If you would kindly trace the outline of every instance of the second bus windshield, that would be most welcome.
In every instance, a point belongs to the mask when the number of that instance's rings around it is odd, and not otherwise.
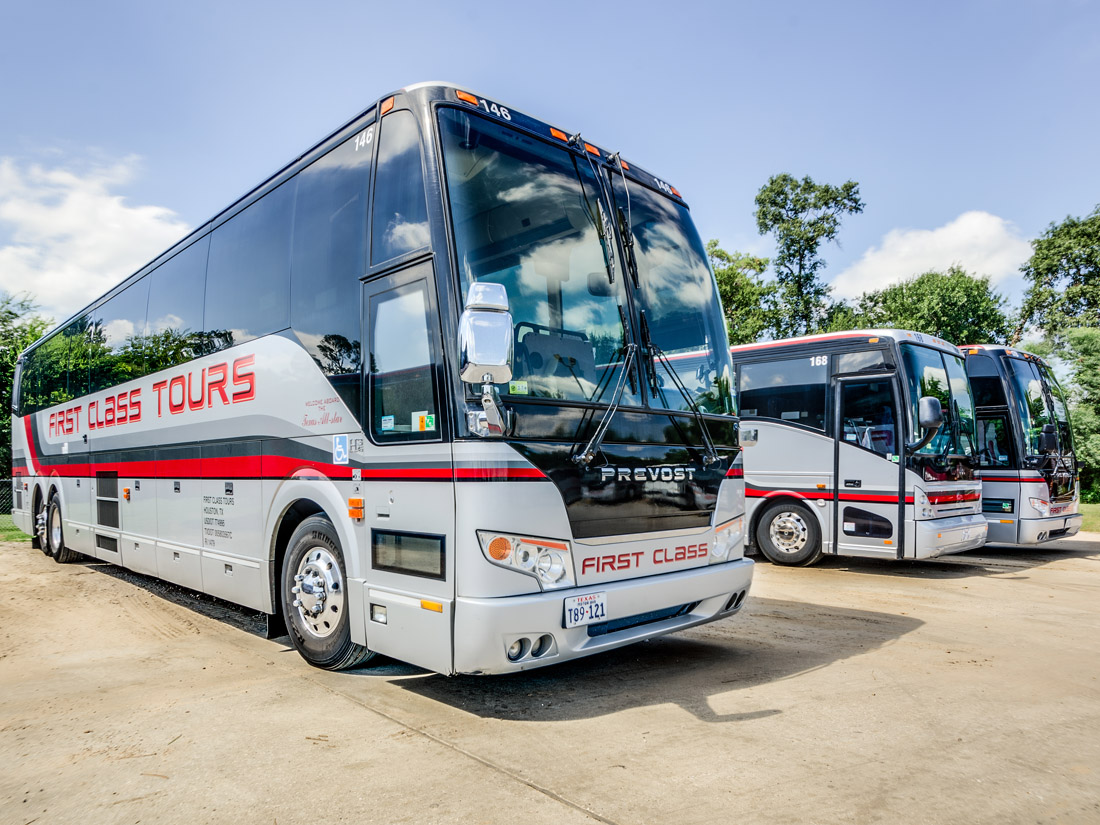
[[[944,424],[929,443],[922,448],[918,453],[933,455],[959,455],[968,456],[974,454],[976,441],[974,407],[964,363],[961,358],[929,347],[903,343],[901,348],[909,391],[910,433],[919,434],[917,423],[917,407],[919,399],[924,396],[935,397],[940,401],[944,418]]]

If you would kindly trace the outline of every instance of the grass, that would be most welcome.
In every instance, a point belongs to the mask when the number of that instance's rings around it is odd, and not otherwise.
[[[14,524],[10,514],[4,513],[0,515],[0,541],[29,541],[30,537],[17,528]]]
[[[1100,532],[1100,503],[1080,503],[1080,509],[1084,516],[1082,530],[1090,532]]]

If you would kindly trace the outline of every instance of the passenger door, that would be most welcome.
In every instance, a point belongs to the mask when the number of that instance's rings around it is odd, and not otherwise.
[[[903,450],[896,388],[891,375],[838,380],[836,396],[836,432],[835,527],[839,554],[896,558],[901,551],[900,525],[903,501],[899,502],[901,486],[901,458]]]
[[[367,281],[362,289],[364,327],[365,401],[364,427],[370,466],[362,474],[367,553],[366,588],[366,642],[371,650],[442,673],[452,672],[452,633],[455,587],[455,504],[452,457],[448,426],[440,404],[443,396],[440,337],[431,260],[427,260]]]

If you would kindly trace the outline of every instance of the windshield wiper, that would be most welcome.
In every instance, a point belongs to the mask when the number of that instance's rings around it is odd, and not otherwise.
[[[702,413],[665,354],[649,337],[647,329],[646,337],[648,341],[647,345],[651,358],[655,357],[660,360],[687,404],[694,417],[699,428],[705,449],[702,462],[705,466],[719,461],[719,456],[711,438]],[[656,369],[654,365],[653,370],[654,376],[656,376]]]
[[[587,444],[581,452],[573,454],[571,458],[574,463],[586,466],[591,463],[605,436],[612,417],[619,406],[622,394],[630,371],[637,347],[635,343],[628,343],[626,347],[626,359],[611,401],[600,423]]]

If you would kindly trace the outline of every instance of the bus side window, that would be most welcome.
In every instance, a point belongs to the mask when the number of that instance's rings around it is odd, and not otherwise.
[[[369,296],[368,315],[369,342],[368,387],[372,437],[379,443],[440,440],[440,432],[434,364],[432,337],[429,325],[431,321],[426,281],[420,280]]]
[[[91,336],[91,388],[93,392],[109,388],[145,375],[143,336],[146,320],[150,278],[143,277],[98,307],[94,312],[96,320]]]
[[[391,113],[382,119],[379,142],[375,194],[372,217],[371,263],[376,265],[429,245],[429,231],[421,157],[419,132],[414,115],[405,109]]]
[[[327,376],[356,419],[360,421],[360,384],[361,339],[358,294],[359,280],[365,272],[366,208],[372,147],[365,145],[364,134],[372,134],[373,126],[330,151],[299,173],[292,248],[291,279],[291,326],[322,372]]]
[[[828,356],[807,356],[798,358],[759,363],[746,363],[741,365],[739,384],[741,415],[772,418],[824,431],[826,420],[826,402],[828,379]]]
[[[162,264],[149,275],[150,291],[144,342],[146,373],[152,373],[178,365],[207,353],[203,345],[203,309],[209,234],[189,246]]]
[[[213,231],[211,236],[206,285],[204,322],[208,351],[212,352],[285,329],[290,326],[290,247],[294,198],[297,180],[293,179],[265,195]]]

